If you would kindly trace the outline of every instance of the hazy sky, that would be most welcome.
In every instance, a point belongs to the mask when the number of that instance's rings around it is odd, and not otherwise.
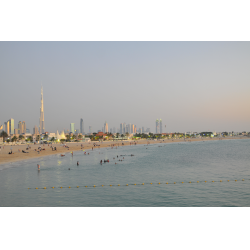
[[[250,42],[245,42],[0,42],[0,120],[2,124],[9,119],[14,117],[16,129],[19,120],[26,121],[26,127],[32,130],[35,124],[39,127],[41,82],[43,84],[44,96],[45,130],[52,133],[57,130],[68,129],[71,122],[75,122],[75,128],[79,129],[80,118],[83,118],[85,133],[88,129],[91,124],[93,132],[101,129],[106,119],[109,127],[118,127],[121,122],[137,124],[137,128],[143,127],[150,127],[151,131],[155,133],[155,120],[160,117],[167,132],[204,131],[250,131],[250,117],[249,113],[250,103]]]

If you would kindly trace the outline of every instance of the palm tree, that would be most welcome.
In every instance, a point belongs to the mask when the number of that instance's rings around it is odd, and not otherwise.
[[[129,135],[129,134],[127,131],[126,133],[127,139]]]
[[[120,134],[118,132],[117,134],[116,132],[116,136],[118,139]]]
[[[73,134],[72,139],[75,140],[76,136],[74,135]]]
[[[29,136],[28,139],[28,141],[32,142],[33,141],[33,137],[31,136]]]
[[[53,138],[52,136],[51,141],[54,142],[55,140],[54,136]]]
[[[0,134],[0,137],[3,137],[3,142],[4,142],[6,137],[8,137],[8,134],[4,131],[3,130]]]
[[[36,137],[36,141],[39,141],[40,139],[40,135],[37,135]]]
[[[48,139],[48,135],[46,133],[44,136],[45,141],[46,140]]]
[[[82,139],[83,136],[82,135],[78,135],[78,139]]]
[[[19,135],[19,140],[23,140],[24,138],[24,136],[23,135]]]
[[[123,139],[124,135],[124,134],[122,134],[121,136]]]
[[[66,135],[67,141],[70,141],[70,135]]]
[[[16,142],[17,141],[17,137],[15,136],[13,136],[11,140],[12,142]]]

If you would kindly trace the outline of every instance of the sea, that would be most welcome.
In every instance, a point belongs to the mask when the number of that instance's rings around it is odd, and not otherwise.
[[[250,206],[250,140],[234,139],[213,141],[161,143],[145,145],[135,145],[103,148],[83,151],[74,151],[72,155],[69,151],[63,158],[60,154],[0,165],[0,207],[7,207],[246,207]],[[38,172],[37,163],[42,168]],[[102,159],[103,163],[99,164]]]

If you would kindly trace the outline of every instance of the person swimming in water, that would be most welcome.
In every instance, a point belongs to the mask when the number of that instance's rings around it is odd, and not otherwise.
[[[38,170],[40,170],[40,166],[41,165],[37,164]]]
[[[79,161],[77,161],[77,166],[79,166]]]

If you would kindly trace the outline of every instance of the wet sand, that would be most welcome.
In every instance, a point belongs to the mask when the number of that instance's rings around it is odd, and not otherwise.
[[[117,142],[115,141],[95,142],[93,141],[89,143],[77,142],[65,143],[70,149],[63,147],[61,143],[57,143],[52,144],[52,146],[57,148],[57,150],[52,152],[51,144],[44,144],[45,145],[37,144],[28,144],[32,148],[27,150],[25,149],[29,146],[25,144],[19,145],[1,145],[0,158],[0,164],[15,162],[29,159],[33,158],[37,158],[50,155],[59,154],[63,154],[72,152],[77,151],[84,150],[89,152],[98,148],[111,147],[111,145],[115,144],[114,148],[115,147],[127,146],[136,144],[143,144],[148,145],[146,144],[165,143],[177,143],[183,142],[188,143],[198,141],[205,141],[203,142],[210,141],[220,140],[237,139],[250,139],[249,137],[243,137],[236,137],[214,138],[203,138],[205,139],[200,138],[186,139],[187,140],[181,139],[173,139],[175,140],[170,139],[158,140],[157,141],[153,140],[139,140],[135,141],[131,140],[125,141],[121,141]],[[36,150],[40,147],[45,150],[40,151],[39,154]],[[11,147],[14,154],[7,154],[11,151]],[[22,149],[23,150],[30,153],[22,153]],[[93,146],[94,143],[101,146]],[[81,143],[84,146],[81,149]]]

